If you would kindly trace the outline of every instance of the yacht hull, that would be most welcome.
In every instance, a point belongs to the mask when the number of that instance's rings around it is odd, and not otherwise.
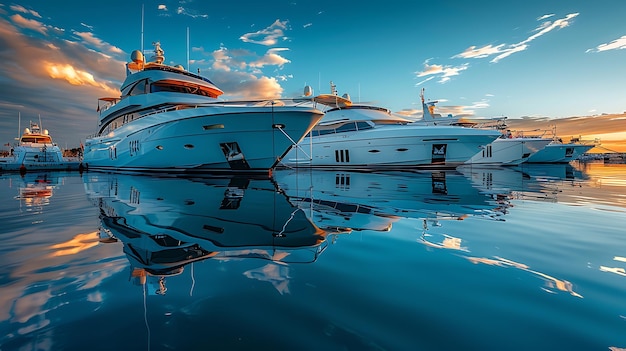
[[[418,168],[452,168],[462,164],[497,137],[498,132],[452,126],[392,125],[379,125],[371,129],[357,131],[323,135],[304,138],[297,148],[293,148],[281,161],[284,165],[291,167],[340,168],[357,168],[376,169],[413,167]]]
[[[120,126],[107,134],[86,140],[85,147],[84,164],[89,169],[140,171],[186,172],[193,171],[233,171],[248,172],[267,171],[273,168],[279,159],[313,127],[323,115],[320,111],[311,107],[285,106],[272,107],[228,106],[217,105],[211,106],[163,112],[148,115]]]
[[[465,164],[498,165],[518,165],[527,161],[535,153],[542,149],[551,142],[551,139],[531,138],[515,138],[511,139],[499,138],[469,159]]]
[[[570,161],[577,160],[582,155],[594,147],[594,145],[574,144],[557,144],[553,143],[547,145],[542,149],[530,156],[528,160],[529,163],[569,163]]]

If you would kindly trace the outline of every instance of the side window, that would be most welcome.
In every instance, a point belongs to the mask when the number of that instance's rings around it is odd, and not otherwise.
[[[357,126],[358,130],[362,130],[374,128],[371,125],[366,122],[362,121],[358,121],[360,122],[357,122]]]
[[[343,125],[336,129],[337,134],[338,133],[343,132],[354,131],[358,130],[356,129],[356,125],[353,121],[352,123],[348,123]]]

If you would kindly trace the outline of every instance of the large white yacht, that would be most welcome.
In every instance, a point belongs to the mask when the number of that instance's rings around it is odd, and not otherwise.
[[[282,164],[289,167],[349,168],[361,169],[402,168],[410,167],[421,168],[431,167],[442,168],[452,168],[462,164],[501,135],[495,130],[484,130],[459,126],[412,123],[412,120],[393,114],[388,109],[374,106],[353,104],[348,95],[338,96],[335,87],[331,81],[331,93],[314,97],[315,102],[327,107],[324,117],[311,133],[307,136],[282,159]]]
[[[207,78],[187,71],[181,66],[171,66],[164,64],[164,52],[157,41],[153,62],[145,62],[141,51],[134,51],[127,66],[127,77],[121,87],[121,97],[101,98],[98,103],[99,119],[97,132],[85,141],[84,161],[85,167],[106,170],[176,172],[205,171],[254,172],[271,170],[292,145],[300,140],[324,115],[307,100],[222,101],[217,99],[223,92]]]
[[[465,161],[466,164],[491,165],[518,165],[528,161],[531,156],[549,144],[553,140],[539,136],[526,136],[522,133],[514,134],[507,130],[506,121],[506,117],[485,120],[481,123],[468,121],[450,115],[444,116],[435,112],[437,100],[425,102],[424,97],[424,89],[422,89],[421,96],[423,107],[423,119],[416,123],[427,124],[432,124],[440,126],[449,125],[465,126],[477,129],[489,129],[498,131],[498,138],[488,145],[484,146],[475,154]]]
[[[57,143],[53,142],[52,138],[48,130],[41,128],[41,122],[38,123],[30,121],[30,126],[25,128],[21,136],[17,138],[18,142],[12,146],[8,156],[0,158],[0,171],[15,171],[24,172],[40,170],[78,170],[81,165],[79,157],[64,157],[63,152]]]

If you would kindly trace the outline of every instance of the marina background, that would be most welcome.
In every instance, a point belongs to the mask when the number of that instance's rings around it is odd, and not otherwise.
[[[607,149],[624,152],[624,86],[616,77],[624,76],[624,46],[626,27],[620,17],[625,5],[616,0],[602,0],[594,3],[578,1],[556,4],[535,1],[513,4],[486,1],[479,3],[453,2],[438,6],[422,1],[394,1],[383,9],[376,5],[350,1],[305,3],[270,1],[261,6],[247,2],[208,4],[197,1],[166,1],[151,3],[113,1],[93,7],[86,3],[72,4],[72,11],[53,3],[28,2],[0,4],[0,36],[3,83],[0,87],[0,141],[3,146],[20,134],[16,117],[21,113],[23,126],[41,115],[43,127],[49,129],[63,148],[77,147],[97,126],[96,99],[103,96],[119,96],[117,89],[124,77],[124,64],[133,50],[142,48],[149,53],[153,41],[161,41],[169,64],[180,64],[192,71],[205,73],[226,92],[224,99],[292,97],[300,96],[305,85],[312,85],[317,93],[328,93],[330,80],[336,84],[340,94],[349,93],[354,101],[372,103],[406,115],[421,116],[419,90],[425,86],[429,99],[439,100],[441,113],[470,117],[507,117],[521,129],[535,129],[538,122],[550,120],[565,137],[582,135],[583,140],[599,138]]]

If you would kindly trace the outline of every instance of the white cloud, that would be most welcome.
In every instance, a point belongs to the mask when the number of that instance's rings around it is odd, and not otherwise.
[[[537,18],[537,21],[539,21],[555,16],[555,14],[547,14],[542,16],[541,16]]]
[[[81,32],[73,31],[73,34],[77,36],[83,40],[83,42],[90,44],[101,50],[105,50],[112,53],[119,54],[124,53],[121,49],[103,41],[95,36],[90,32]]]
[[[494,46],[490,44],[479,48],[475,46],[471,46],[463,52],[452,57],[455,58],[484,58],[496,55],[490,62],[495,63],[515,53],[527,50],[529,47],[528,43],[556,29],[564,28],[570,25],[573,19],[579,15],[579,13],[573,13],[567,15],[563,18],[552,21],[545,21],[532,31],[536,33],[520,42],[512,44],[501,44]],[[539,17],[538,20],[543,20],[555,16],[551,14]]]
[[[42,16],[37,12],[33,10],[29,10],[20,5],[14,5],[10,6],[10,9],[17,12],[21,12],[26,14],[30,14],[38,18],[42,18]]]
[[[290,60],[286,59],[277,53],[281,51],[286,51],[290,49],[284,48],[274,48],[267,51],[265,55],[258,59],[248,64],[251,67],[258,68],[262,68],[267,65],[275,65],[281,67],[285,64],[291,62]]]
[[[199,18],[197,17],[204,18],[208,18],[208,15],[206,14],[201,14],[194,10],[188,9],[185,8],[181,6],[182,7],[178,7],[176,11],[177,14],[182,15],[188,16],[194,18]]]
[[[278,18],[273,24],[266,28],[253,33],[247,33],[241,36],[240,39],[245,42],[252,43],[269,46],[276,45],[280,37],[284,39],[284,30],[288,29],[287,25],[289,21],[280,21]]]
[[[597,46],[598,47],[591,49],[589,49],[585,52],[600,52],[604,51],[613,50],[626,49],[626,35],[623,36],[608,43],[601,44]]]
[[[476,48],[476,46],[471,46],[463,52],[459,54],[454,56],[453,58],[484,58],[492,55],[497,54],[503,51],[504,43],[496,46],[488,45],[480,48]]]
[[[416,73],[417,77],[436,76],[440,77],[439,83],[444,83],[450,80],[451,77],[459,75],[461,71],[465,70],[469,67],[468,63],[457,66],[429,65],[428,60],[424,62],[424,70]],[[422,84],[428,80],[425,80],[417,84],[418,85]]]

